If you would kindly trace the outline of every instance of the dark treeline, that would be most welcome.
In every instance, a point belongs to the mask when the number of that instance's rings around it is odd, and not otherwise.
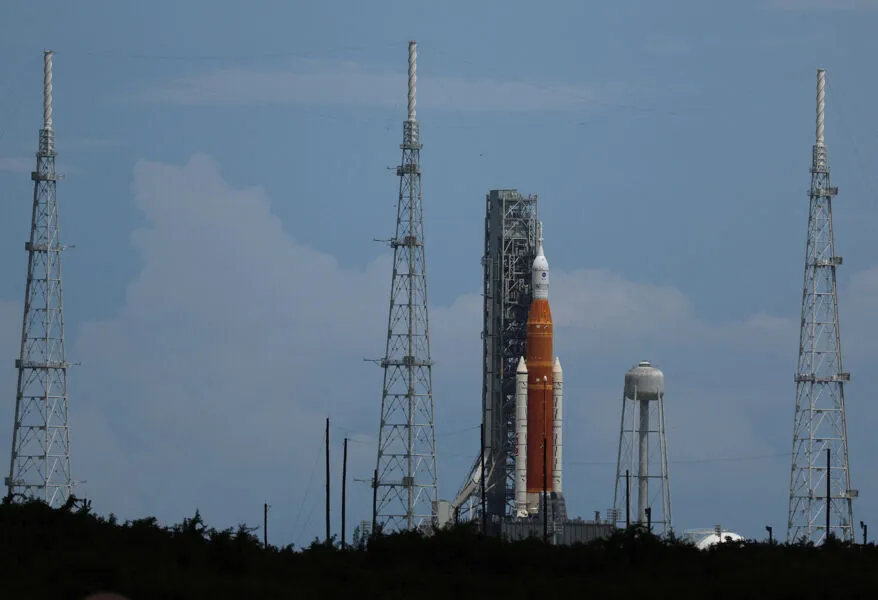
[[[536,540],[509,544],[480,536],[475,529],[462,525],[426,538],[413,533],[374,537],[364,551],[316,541],[308,548],[264,547],[253,529],[244,525],[224,530],[209,528],[197,514],[171,527],[160,527],[152,517],[119,524],[112,515],[106,518],[93,514],[87,500],[57,510],[40,503],[0,505],[0,543],[3,549],[1,598],[64,599],[79,600],[94,592],[111,591],[136,599],[375,598],[533,598],[549,596],[591,598],[872,598],[878,589],[878,547],[832,543],[822,547],[757,543],[726,543],[705,552],[679,541],[658,539],[637,528],[620,532],[610,539],[572,547],[550,547]]]

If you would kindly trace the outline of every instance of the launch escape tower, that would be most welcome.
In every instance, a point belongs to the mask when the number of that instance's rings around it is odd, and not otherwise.
[[[376,479],[372,484],[377,487],[376,523],[386,533],[432,525],[437,502],[437,480],[427,293],[422,210],[419,124],[416,117],[416,42],[409,43],[408,82],[408,117],[404,124],[401,165],[396,169],[400,180],[396,232],[390,243],[394,253],[386,351],[380,363],[384,370],[384,377],[378,445]]]
[[[15,364],[18,371],[17,390],[9,476],[5,480],[9,500],[37,498],[54,507],[62,506],[70,496],[74,483],[71,478],[68,417],[67,362],[65,354],[62,290],[61,253],[64,249],[59,240],[59,215],[56,197],[55,144],[52,98],[52,51],[44,51],[44,87],[43,126],[39,133],[36,169],[31,175],[34,185],[34,193],[30,239],[25,245],[28,255],[28,265],[20,355]]]
[[[495,522],[515,515],[514,492],[515,463],[516,371],[520,358],[526,354],[527,318],[532,299],[531,280],[533,263],[537,253],[538,195],[524,196],[513,189],[490,191],[486,196],[485,251],[482,261],[484,271],[483,376],[483,420],[485,432],[484,449],[486,512],[490,522]],[[454,503],[461,520],[476,518],[481,514],[481,457],[477,457]]]
[[[625,374],[616,479],[613,507],[614,520],[625,525],[626,521],[650,525],[655,533],[672,532],[672,521],[664,408],[664,374],[647,361],[642,361]],[[633,503],[635,492],[637,496],[636,512]],[[658,484],[650,489],[650,479]],[[654,511],[654,506],[661,510]]]
[[[835,255],[832,219],[832,198],[838,194],[838,187],[831,187],[828,155],[824,140],[825,70],[817,69],[816,141],[812,151],[811,182],[804,276],[798,366],[795,376],[796,391],[788,520],[787,542],[795,542],[802,538],[819,544],[824,539],[828,528],[841,540],[854,540],[852,502],[858,493],[850,488],[844,397],[844,384],[850,380],[850,374],[843,371],[839,329],[836,284],[836,268],[842,264],[842,258]]]

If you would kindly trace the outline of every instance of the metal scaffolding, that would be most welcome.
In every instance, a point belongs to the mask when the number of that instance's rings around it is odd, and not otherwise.
[[[499,523],[505,517],[514,517],[515,377],[518,360],[526,354],[526,327],[531,298],[531,269],[537,253],[538,195],[524,196],[513,189],[491,191],[486,195],[485,252],[482,261],[484,273],[483,376],[483,402],[485,485],[485,510],[490,522]],[[481,457],[477,457],[453,504],[460,520],[476,519],[481,513]]]

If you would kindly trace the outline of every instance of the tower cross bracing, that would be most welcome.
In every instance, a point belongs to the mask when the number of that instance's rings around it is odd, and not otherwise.
[[[5,480],[9,500],[39,499],[54,507],[64,504],[72,493],[73,483],[71,478],[68,415],[67,362],[65,353],[62,287],[61,254],[64,249],[60,242],[59,212],[56,195],[55,146],[52,97],[53,87],[52,71],[53,53],[47,50],[44,54],[44,83],[43,126],[39,133],[39,147],[36,157],[36,170],[30,174],[34,184],[30,239],[25,244],[28,260],[20,353],[15,365],[18,372],[9,476]]]
[[[839,190],[831,185],[828,154],[824,139],[825,71],[819,68],[817,75],[817,115],[816,142],[812,150],[811,181],[802,304],[798,367],[795,376],[796,390],[788,519],[787,541],[793,542],[804,539],[820,544],[827,535],[826,518],[829,510],[829,531],[842,540],[854,540],[852,501],[857,492],[851,489],[846,429],[844,387],[851,377],[842,367],[836,283],[836,271],[843,259],[835,254],[831,202]],[[829,494],[827,498],[827,476],[829,480]]]
[[[399,180],[396,233],[390,244],[393,249],[393,270],[385,355],[381,362],[384,378],[378,445],[377,476],[376,523],[386,532],[427,527],[433,523],[437,500],[437,473],[433,409],[432,380],[422,206],[419,125],[416,116],[416,44],[409,43],[409,74],[408,119],[404,122],[401,165],[396,169]]]

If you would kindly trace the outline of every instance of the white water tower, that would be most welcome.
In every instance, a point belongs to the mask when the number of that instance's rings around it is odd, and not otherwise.
[[[647,361],[642,361],[625,374],[616,480],[613,508],[618,522],[624,524],[627,518],[633,523],[651,524],[653,533],[663,533],[672,532],[672,526],[667,447],[664,414],[664,374]],[[635,494],[637,511],[633,511]]]

